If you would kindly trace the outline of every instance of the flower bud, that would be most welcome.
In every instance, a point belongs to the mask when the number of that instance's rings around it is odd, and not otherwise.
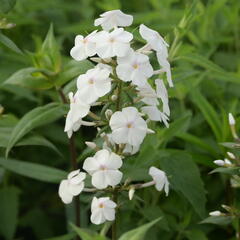
[[[105,112],[106,119],[108,119],[108,121],[111,117],[113,113],[113,111],[111,109],[107,109]]]
[[[229,159],[225,158],[224,161],[225,165],[232,165],[232,163]]]
[[[129,200],[132,200],[135,192],[135,188],[133,187],[131,187],[128,193],[129,197]]]
[[[235,120],[232,114],[233,113],[229,113],[228,117],[229,121],[230,126],[231,125],[235,125]]]
[[[212,216],[221,216],[223,214],[219,211],[212,211],[214,212],[210,212],[209,215]]]
[[[111,98],[112,101],[116,101],[117,100],[117,96],[116,95],[112,95]]]
[[[222,206],[221,204],[222,208],[229,212],[233,211],[231,210],[233,209],[229,206],[222,204]]]
[[[90,142],[86,141],[85,143],[88,147],[92,149],[96,149],[97,145],[93,142]]]
[[[225,165],[225,161],[221,160],[215,160],[214,163],[219,166],[224,166]]]
[[[236,159],[236,157],[233,153],[229,152],[227,152],[228,157],[232,159]]]
[[[152,134],[156,132],[148,128],[147,131],[148,134]]]

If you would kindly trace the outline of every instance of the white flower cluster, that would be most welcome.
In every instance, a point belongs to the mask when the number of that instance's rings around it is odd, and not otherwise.
[[[89,58],[93,61],[98,63],[94,68],[79,76],[77,80],[77,93],[69,93],[70,109],[66,117],[65,131],[70,139],[74,131],[78,131],[81,125],[98,127],[99,133],[103,140],[102,149],[98,150],[94,156],[86,158],[82,167],[91,177],[91,183],[97,189],[103,190],[107,188],[113,189],[121,182],[123,173],[119,170],[123,164],[122,160],[125,156],[134,154],[139,151],[141,144],[148,133],[155,133],[146,125],[150,120],[163,122],[167,127],[170,114],[168,95],[164,82],[161,78],[166,74],[166,78],[170,87],[173,87],[170,65],[168,61],[168,45],[157,32],[141,24],[139,30],[140,35],[147,43],[135,51],[132,46],[133,34],[122,28],[132,25],[133,17],[123,13],[119,9],[102,13],[94,24],[103,27],[101,31],[96,30],[85,37],[78,34],[75,39],[75,45],[71,50],[70,54],[75,60],[80,61]],[[61,182],[59,190],[59,194],[64,203],[70,203],[74,197],[84,191],[84,180],[87,174],[76,170],[69,174],[68,179]],[[115,219],[115,209],[117,205],[108,197],[99,198],[93,197],[91,221],[96,224],[101,224],[107,220],[111,221]],[[169,184],[166,173],[152,166],[148,172],[154,180],[141,186],[144,187],[154,185],[158,191],[165,190],[167,196],[169,189]],[[90,111],[91,106],[103,106],[105,114],[98,116]],[[154,71],[149,58],[155,56],[161,68]],[[87,142],[87,145],[96,149],[96,144]],[[85,117],[90,118],[92,121],[84,121]],[[131,184],[131,199],[134,192]]]

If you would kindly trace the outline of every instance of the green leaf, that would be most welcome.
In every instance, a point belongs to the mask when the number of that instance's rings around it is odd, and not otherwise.
[[[144,240],[145,238],[146,232],[154,225],[163,218],[161,217],[154,220],[149,223],[143,225],[139,227],[129,231],[123,234],[119,239],[120,240]]]
[[[220,145],[221,145],[228,148],[233,149],[240,148],[240,144],[239,143],[231,142],[223,142],[225,143],[220,143]]]
[[[8,48],[15,52],[19,54],[23,54],[22,52],[13,41],[6,36],[0,32],[0,42]],[[1,3],[1,0],[0,1]]]
[[[73,233],[68,233],[70,234],[66,234],[64,235],[51,238],[43,239],[46,240],[72,240],[75,236],[77,234]]]
[[[6,151],[6,157],[9,153],[9,152],[16,143],[28,133],[32,130],[36,128],[50,123],[55,121],[64,115],[65,111],[65,107],[64,105],[60,105],[56,103],[51,103],[44,106],[38,107],[29,112],[25,115],[23,117],[14,128],[10,137]]]
[[[233,175],[240,175],[240,167],[219,167],[221,168],[217,168],[210,172],[210,174],[215,173],[221,173]]]
[[[190,240],[208,240],[208,239],[204,232],[200,230],[196,229],[193,229],[187,232],[186,233],[187,239]]]
[[[15,5],[16,4],[16,0],[0,0],[0,12],[2,13],[6,13],[10,11]]]
[[[18,208],[19,208],[18,204],[19,196],[19,191],[17,188],[13,187],[5,187],[0,190],[0,222],[1,222],[0,226],[0,230],[1,234],[6,238],[4,239],[10,240],[14,239],[14,236],[17,224]]]
[[[191,96],[192,100],[200,110],[202,113],[204,117],[212,129],[218,141],[222,140],[221,139],[222,133],[221,123],[218,115],[214,109],[204,96],[197,90],[193,90]]]
[[[28,67],[30,68],[24,68],[19,70],[11,75],[4,83],[5,84],[18,85],[22,87],[34,89],[48,89],[53,87],[54,85],[53,81],[51,81],[41,73],[44,73],[44,70],[32,67]]]
[[[206,199],[204,186],[200,176],[200,173],[198,167],[192,159],[190,155],[184,152],[176,150],[169,151],[164,151],[160,152],[159,160],[162,168],[167,174],[169,177],[170,185],[176,190],[182,193],[191,204],[200,217],[204,217],[205,213],[205,207]]]
[[[78,235],[82,240],[107,240],[107,238],[98,234],[95,232],[90,231],[87,229],[80,228],[71,223],[70,224],[70,225],[72,228]]]
[[[233,217],[229,216],[211,216],[207,218],[200,222],[202,224],[208,223],[220,225],[227,225],[231,223],[233,219]]]
[[[28,177],[45,182],[58,183],[63,179],[66,178],[67,174],[66,172],[52,167],[45,166],[40,164],[27,162],[12,159],[8,159],[0,158],[0,165],[6,169],[15,173]]]

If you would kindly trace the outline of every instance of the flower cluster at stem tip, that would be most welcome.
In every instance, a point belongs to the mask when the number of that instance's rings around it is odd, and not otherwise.
[[[77,78],[77,93],[69,93],[70,109],[66,118],[65,131],[69,138],[83,125],[97,127],[99,136],[102,140],[101,147],[93,142],[86,142],[87,146],[97,151],[94,156],[86,158],[83,164],[83,169],[87,173],[76,170],[70,173],[66,179],[61,181],[59,189],[59,196],[65,204],[71,203],[74,196],[79,195],[82,191],[95,192],[111,192],[124,190],[129,191],[129,198],[132,199],[136,189],[147,187],[154,185],[158,191],[164,190],[167,196],[169,191],[169,183],[165,172],[155,167],[149,168],[149,174],[152,178],[151,182],[136,184],[127,183],[120,185],[123,175],[120,169],[125,157],[137,153],[146,135],[155,132],[147,127],[150,121],[162,121],[167,128],[170,115],[167,87],[162,79],[166,77],[169,86],[173,87],[170,65],[168,61],[168,45],[159,33],[141,24],[138,31],[146,44],[135,51],[132,46],[133,42],[133,34],[122,28],[132,25],[133,17],[118,10],[113,10],[101,14],[99,18],[95,20],[94,25],[103,27],[101,31],[96,30],[85,37],[81,35],[76,35],[74,47],[70,50],[70,54],[77,62],[88,58],[97,65]],[[100,224],[106,221],[113,221],[115,217],[115,209],[118,205],[109,197],[94,197],[91,206],[91,223]],[[91,183],[94,188],[85,188],[84,181],[88,173],[91,178]],[[154,70],[149,59],[155,57],[159,65],[159,69]],[[94,113],[89,109],[102,106],[101,117]],[[82,119],[87,117],[87,121]]]

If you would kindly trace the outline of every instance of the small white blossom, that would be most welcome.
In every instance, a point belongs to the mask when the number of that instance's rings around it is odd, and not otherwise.
[[[97,31],[95,31],[93,32],[84,38],[82,35],[77,35],[75,39],[75,46],[71,49],[70,54],[75,60],[80,61],[85,59],[96,54],[96,45],[92,38],[95,36]]]
[[[155,167],[150,167],[149,172],[149,173],[152,177],[155,182],[155,186],[158,191],[162,191],[163,187],[166,194],[166,196],[168,196],[169,190],[169,183],[166,175],[165,172]]]
[[[118,66],[116,67],[116,71],[119,78],[125,82],[132,81],[132,83],[138,86],[143,86],[147,83],[147,79],[151,77],[153,74],[153,69],[149,61],[149,57],[145,55],[137,52],[131,51],[126,57],[120,58],[117,59]]]
[[[122,111],[118,111],[113,114],[111,118],[109,123],[112,131],[112,138],[115,143],[120,144],[125,144],[127,143],[133,146],[139,146],[142,142],[146,135],[147,131],[147,125],[143,118],[141,118],[139,113],[138,110],[134,107],[126,107],[128,108],[123,108]]]
[[[97,67],[94,68],[89,70],[84,74],[80,75],[77,80],[77,86],[78,90],[76,94],[81,99],[85,102],[89,104],[94,103],[98,98],[103,96],[108,93],[111,89],[111,79],[109,78],[110,72],[106,69],[101,69]]]
[[[140,87],[137,87],[138,93],[139,96],[142,97],[141,101],[148,105],[157,105],[159,104],[158,99],[157,93],[156,92],[151,86],[149,83],[146,83],[146,84]]]
[[[104,58],[110,58],[115,56],[122,57],[123,57],[129,52],[130,48],[130,41],[132,40],[133,36],[132,34],[126,31],[125,32],[123,28],[118,28],[111,31],[113,32],[102,31],[95,35],[94,40],[96,43],[96,52],[99,57]]]
[[[221,216],[223,214],[219,211],[212,211],[214,212],[210,212],[209,215],[212,216]]]
[[[235,119],[232,114],[233,113],[229,113],[228,117],[229,119],[229,124],[231,125],[235,125],[236,121],[235,123]]]
[[[118,169],[122,166],[122,162],[121,157],[116,154],[105,149],[101,150],[100,150],[93,156],[95,157],[89,157],[84,161],[83,168],[85,170],[92,176],[92,185],[99,189],[103,189],[107,187],[107,186],[111,186],[113,187],[120,183],[120,182],[122,178],[122,174]]]
[[[142,37],[142,38],[146,40],[152,49],[163,54],[167,57],[168,55],[167,47],[169,46],[166,42],[160,35],[159,33],[147,27],[143,24],[141,24],[139,30],[140,34]]]
[[[72,202],[73,197],[79,195],[82,191],[84,187],[84,180],[86,177],[86,173],[80,172],[80,170],[77,170],[70,172],[66,180],[62,180],[59,187],[59,192],[58,192],[60,197],[65,204],[68,204]]]
[[[66,120],[64,132],[67,132],[69,138],[71,138],[73,132],[77,131],[80,127],[82,123],[82,118],[86,116],[89,112],[90,108],[90,105],[87,104],[82,101],[75,95],[74,96],[72,92],[70,94],[69,92],[70,105],[70,109],[67,115]]]
[[[107,31],[120,26],[120,27],[124,27],[129,26],[131,25],[133,21],[133,17],[130,15],[125,14],[120,10],[111,10],[113,11],[108,11],[100,15],[100,18],[96,19],[94,23],[95,26],[97,26],[101,25],[103,29]]]
[[[159,121],[164,123],[166,127],[169,127],[169,122],[168,124],[169,119],[167,115],[163,112],[160,111],[157,106],[145,106],[141,108],[141,111],[146,114],[148,115],[146,116],[148,116],[150,120],[155,121]]]
[[[232,163],[229,159],[225,158],[224,160],[215,160],[214,163],[219,166],[228,166],[232,165]]]
[[[105,197],[99,198],[94,197],[92,201],[91,208],[91,222],[98,225],[103,223],[106,221],[113,221],[115,218],[115,213],[116,203],[111,200],[110,199],[109,197]]]

